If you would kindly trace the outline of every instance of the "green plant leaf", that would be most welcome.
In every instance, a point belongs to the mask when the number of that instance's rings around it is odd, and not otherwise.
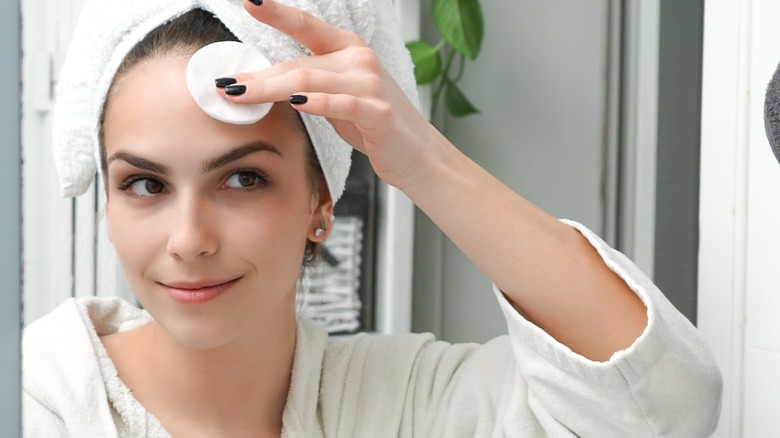
[[[420,85],[432,82],[438,77],[442,69],[442,60],[438,48],[424,41],[412,41],[405,44],[410,53],[414,64],[414,73],[417,84]]]
[[[483,16],[479,0],[433,0],[433,19],[440,33],[446,42],[469,59],[475,59],[480,51],[484,32]]]
[[[473,104],[472,104],[461,90],[457,86],[454,82],[448,81],[446,86],[445,99],[448,112],[454,116],[458,117],[480,112]]]

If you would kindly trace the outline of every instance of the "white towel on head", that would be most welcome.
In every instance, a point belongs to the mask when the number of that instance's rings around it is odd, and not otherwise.
[[[152,30],[192,9],[199,8],[212,12],[243,42],[253,47],[264,55],[274,64],[307,55],[308,51],[290,37],[255,20],[244,10],[240,0],[87,0],[78,22],[61,71],[53,120],[53,139],[55,162],[62,194],[66,197],[76,196],[85,192],[99,168],[99,139],[100,121],[107,92],[118,68],[127,53]],[[307,11],[338,27],[355,32],[375,51],[383,64],[414,104],[419,105],[410,55],[404,46],[394,9],[390,0],[277,0]],[[349,171],[351,149],[324,118],[301,113],[320,162],[334,202],[340,197]]]

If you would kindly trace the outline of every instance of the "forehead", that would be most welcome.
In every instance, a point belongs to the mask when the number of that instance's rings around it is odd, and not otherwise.
[[[230,147],[255,141],[263,141],[284,149],[295,149],[296,155],[306,147],[306,133],[295,110],[288,105],[277,103],[266,117],[253,125],[236,125],[220,122],[205,114],[197,105],[187,89],[185,75],[188,58],[183,56],[167,56],[153,58],[140,63],[125,73],[116,83],[106,104],[103,125],[103,144],[107,156],[119,149],[147,150],[151,152],[172,149],[182,153],[189,153],[195,148],[205,145],[219,152],[221,147]],[[215,86],[215,93],[221,92]]]

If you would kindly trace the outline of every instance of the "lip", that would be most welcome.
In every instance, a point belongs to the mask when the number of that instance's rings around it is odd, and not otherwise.
[[[228,291],[242,276],[228,281],[220,280],[179,281],[167,283],[159,283],[175,301],[186,304],[191,304],[204,303],[214,299]]]

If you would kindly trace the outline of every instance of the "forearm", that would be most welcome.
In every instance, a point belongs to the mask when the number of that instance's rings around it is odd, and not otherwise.
[[[426,164],[421,176],[403,190],[483,272],[500,288],[511,302],[530,320],[577,353],[594,360],[607,360],[613,353],[629,346],[641,333],[647,322],[644,304],[605,264],[589,243],[575,230],[559,221],[518,195],[456,149],[440,136],[436,157]]]

